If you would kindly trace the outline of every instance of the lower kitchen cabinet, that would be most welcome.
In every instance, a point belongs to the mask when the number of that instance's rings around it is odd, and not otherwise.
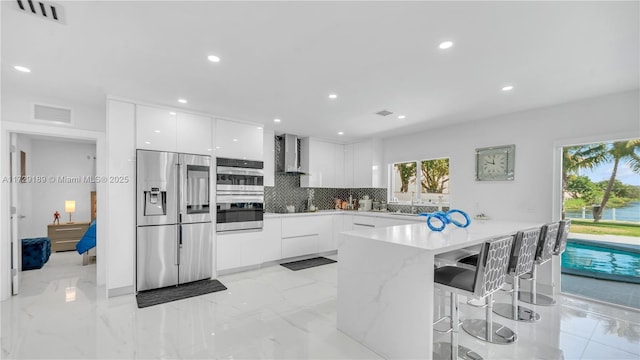
[[[311,234],[309,235],[299,236],[287,238],[282,238],[282,258],[288,258],[306,255],[316,253],[318,252],[319,234]]]
[[[216,267],[218,271],[242,267],[242,238],[241,234],[222,234],[218,233],[216,237]]]
[[[276,218],[274,219],[265,219],[262,237],[262,245],[260,248],[263,256],[262,261],[265,262],[278,260],[282,258],[282,250],[281,227],[281,218]]]
[[[319,215],[313,216],[282,218],[282,257],[286,258],[306,255],[333,250],[332,231],[333,224],[331,215]]]

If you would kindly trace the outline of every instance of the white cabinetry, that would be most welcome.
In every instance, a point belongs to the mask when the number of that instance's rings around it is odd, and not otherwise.
[[[242,231],[217,234],[216,266],[218,271],[250,266],[260,265],[265,262],[277,260],[281,259],[281,219],[277,218],[275,219],[265,219],[264,224],[264,228],[260,231]]]
[[[275,186],[275,138],[274,140],[275,135],[273,131],[264,130],[263,142],[264,172],[264,186]]]
[[[352,187],[360,188],[377,187],[382,187],[382,165],[381,156],[382,158],[381,143],[379,140],[370,140],[364,142],[353,144],[353,183]]]
[[[328,248],[331,241],[332,229],[331,215],[323,216],[306,216],[282,218],[282,258],[287,258],[317,253],[323,249]]]
[[[301,187],[315,187],[334,188],[343,186],[342,175],[342,171],[344,160],[343,145],[327,142],[312,138],[303,138],[301,144],[301,167],[303,171],[309,175],[301,175]]]
[[[177,112],[176,118],[177,122],[176,130],[177,138],[177,152],[185,153],[210,155],[212,152],[212,119],[208,117],[192,114]]]
[[[205,116],[177,112],[170,109],[160,108],[142,105],[136,105],[136,147],[142,149],[210,155],[212,147],[212,137],[211,132],[212,128],[211,119]]]
[[[215,143],[216,149],[216,157],[230,158],[263,161],[263,130],[260,125],[243,123],[220,119],[216,119]]]
[[[354,144],[344,145],[344,160],[343,171],[343,181],[344,187],[349,188],[354,187]]]
[[[143,149],[163,151],[175,151],[177,146],[176,129],[176,119],[177,113],[166,109],[152,107],[139,105],[136,105],[136,119],[135,123],[136,129],[136,148]]]
[[[352,224],[352,229],[355,230],[367,229],[374,228],[375,226],[375,217],[354,215],[353,217]]]
[[[262,252],[262,262],[274,261],[282,258],[281,224],[281,218],[264,219],[264,226],[261,240],[262,243],[260,248]]]

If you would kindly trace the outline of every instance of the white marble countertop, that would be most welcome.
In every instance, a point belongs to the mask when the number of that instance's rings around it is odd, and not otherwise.
[[[308,216],[331,215],[338,214],[362,216],[375,217],[379,217],[397,219],[420,222],[424,222],[426,218],[421,217],[416,214],[399,213],[378,211],[368,211],[346,210],[336,210],[332,209],[330,210],[321,210],[313,212],[280,213],[274,213],[268,212],[264,213],[264,218],[280,218],[289,217]]]
[[[498,236],[513,234],[519,230],[541,226],[542,223],[510,221],[486,220],[473,220],[468,228],[460,228],[450,223],[442,232],[433,231],[429,229],[424,221],[421,223],[343,232],[344,234],[394,244],[428,250],[437,254],[460,248],[479,244],[488,239]]]

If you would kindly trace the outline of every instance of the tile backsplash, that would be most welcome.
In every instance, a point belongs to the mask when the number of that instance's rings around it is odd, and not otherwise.
[[[313,204],[320,210],[333,209],[335,197],[347,201],[350,194],[355,199],[359,199],[366,195],[371,199],[378,201],[386,201],[387,197],[387,188],[353,188],[349,189],[337,188],[300,188],[300,175],[275,174],[275,186],[271,187],[265,187],[264,192],[265,210],[268,212],[286,212],[286,205],[294,205],[297,212],[307,210],[307,201],[311,196],[313,199]]]

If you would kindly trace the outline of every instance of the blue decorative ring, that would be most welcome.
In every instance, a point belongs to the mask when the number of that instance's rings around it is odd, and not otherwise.
[[[457,209],[452,209],[447,212],[448,220],[455,225],[459,227],[464,228],[468,227],[470,224],[470,219],[469,215],[465,212]],[[457,213],[463,216],[466,221],[464,225],[454,219],[449,215],[454,214],[452,213]]]
[[[470,225],[470,219],[467,213],[461,210],[456,209],[452,209],[446,212],[438,211],[431,213],[422,213],[418,216],[425,216],[427,225],[432,231],[443,231],[447,224],[452,223],[458,227],[465,228]],[[465,218],[466,222],[463,224],[452,218],[451,215],[456,213],[461,215]],[[441,222],[441,226],[435,226],[432,224],[433,218]]]

